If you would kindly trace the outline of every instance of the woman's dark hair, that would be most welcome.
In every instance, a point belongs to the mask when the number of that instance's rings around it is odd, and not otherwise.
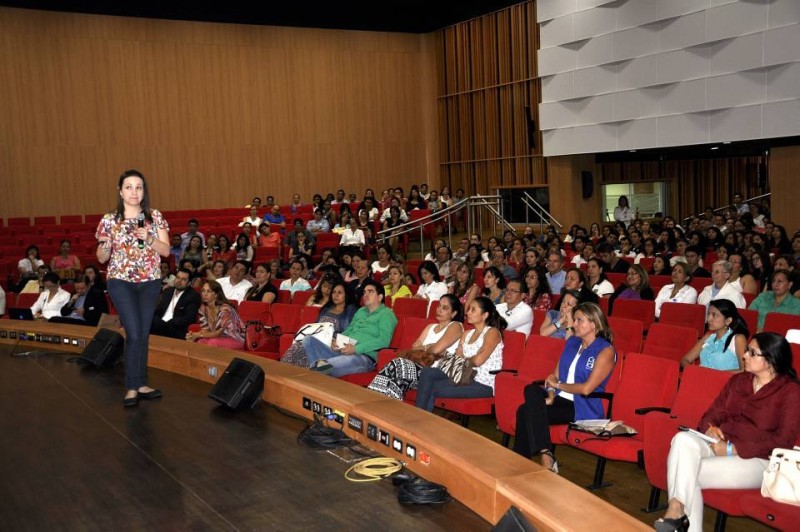
[[[550,294],[551,290],[546,274],[546,270],[540,266],[529,267],[523,269],[520,276],[526,293],[528,293],[530,305],[533,305],[540,296],[545,293]],[[527,286],[527,276],[532,270],[537,274],[538,280],[538,285],[534,295],[530,296]]]
[[[659,273],[655,273],[655,259],[652,267],[651,265],[651,270],[650,274],[655,275],[664,275],[669,274],[666,272],[672,272],[669,264],[670,260],[665,256],[661,254],[657,254],[652,258],[660,258],[666,267]]]
[[[690,271],[687,263],[682,261],[677,261],[672,268],[680,267],[683,271],[687,278],[685,282],[686,285],[690,284],[692,277],[691,271]]]
[[[26,250],[25,257],[27,258],[30,253],[31,250],[35,250],[36,254],[35,253],[35,257],[37,260],[41,260],[40,254],[38,246],[34,245],[30,245]]]
[[[55,284],[56,286],[60,286],[61,280],[58,274],[54,272],[48,272],[43,276],[42,281],[43,283],[48,281]]]
[[[625,195],[621,195],[618,199],[618,206],[622,206],[622,202],[624,199],[625,205],[626,207],[630,208],[630,205],[628,199]]]
[[[502,290],[504,290],[506,286],[506,281],[505,277],[501,271],[495,266],[489,266],[488,268],[484,269],[483,273],[484,279],[488,273],[492,273],[497,279],[497,287]]]
[[[454,295],[458,298],[463,297],[475,282],[475,276],[474,269],[468,262],[459,261],[455,269],[455,274],[462,268],[466,268],[468,273],[468,278],[463,287],[458,283],[457,275],[454,275],[453,287]]]
[[[462,304],[456,296],[452,294],[445,294],[439,299],[447,299],[452,309],[456,314],[453,320],[463,324],[464,318],[464,309]]]
[[[247,250],[250,246],[250,242],[249,238],[246,234],[242,232],[237,236],[236,240],[237,252],[243,250]],[[240,247],[240,240],[244,238],[245,244],[245,245]]]
[[[417,272],[420,280],[422,279],[422,272],[427,271],[432,274],[434,281],[441,281],[441,277],[435,264],[431,261],[423,261],[418,268]]]
[[[752,339],[757,343],[766,362],[770,365],[777,375],[786,375],[794,381],[798,380],[797,375],[792,363],[792,352],[788,342],[784,336],[770,332],[762,332],[754,335]]]
[[[96,288],[105,291],[105,283],[101,274],[97,266],[93,265],[89,265],[84,268],[84,275],[87,270],[92,270],[95,276],[95,280],[93,285],[95,289]]]
[[[210,290],[216,295],[216,303],[219,305],[225,304],[230,305],[231,303],[227,298],[220,284],[215,280],[205,280],[204,284],[208,285]]]
[[[211,270],[213,271],[214,267],[220,262],[223,266],[223,275],[225,275],[226,274],[228,269],[228,263],[222,260],[217,260],[213,262]],[[266,264],[268,273],[272,271],[271,270],[269,264]]]
[[[727,349],[735,335],[740,334],[746,338],[750,338],[750,333],[746,323],[739,313],[736,306],[730,300],[724,299],[711,300],[708,306],[716,308],[725,319],[731,318],[732,321],[729,327],[732,333],[726,340],[724,346],[724,350],[728,350]]]
[[[473,247],[476,251],[476,259],[469,265],[475,267],[477,263],[483,264],[482,255],[481,257],[482,248],[480,245],[472,243],[468,247],[468,252]],[[469,260],[468,255],[464,260]]]
[[[751,273],[759,282],[761,287],[767,286],[771,285],[771,280],[773,271],[771,259],[766,251],[758,250],[752,254],[754,255],[758,255],[761,260],[762,266],[761,268],[757,270],[751,268]],[[751,257],[751,267],[752,265],[752,255]]]
[[[488,316],[486,320],[486,325],[497,328],[501,333],[507,328],[507,321],[499,315],[493,302],[488,297],[482,296],[474,298],[473,302],[479,306],[482,312],[488,313]]]
[[[190,249],[192,246],[192,242],[196,239],[199,244],[198,249],[202,251],[203,247],[203,242],[202,238],[198,235],[193,235],[190,239],[187,245],[186,249]]]
[[[125,179],[131,177],[137,177],[141,179],[143,183],[143,192],[142,199],[140,202],[140,206],[146,220],[151,223],[153,222],[152,216],[150,210],[149,189],[145,178],[142,173],[134,169],[127,170],[120,175],[118,182],[118,190],[121,191]],[[121,195],[118,194],[118,200],[115,215],[118,222],[124,219],[124,203]]]
[[[586,263],[594,262],[598,267],[600,271],[600,275],[598,279],[598,284],[603,282],[603,281],[607,280],[604,270],[604,262],[596,257],[591,257]],[[587,276],[587,284],[589,284],[588,275]]]
[[[322,288],[323,284],[329,284],[332,290],[335,279],[330,276],[323,276],[317,284],[313,294],[312,293],[311,300],[315,303],[319,302],[323,299]]]
[[[560,311],[563,302],[566,296],[569,295],[575,298],[578,304],[582,303],[584,301],[582,297],[582,292],[579,290],[562,290],[559,300],[554,310]]]
[[[223,251],[227,251],[230,250],[231,246],[230,245],[230,241],[228,237],[222,234],[218,237],[217,241],[217,245],[220,250],[222,250],[221,244],[224,238],[225,244],[225,250]]]

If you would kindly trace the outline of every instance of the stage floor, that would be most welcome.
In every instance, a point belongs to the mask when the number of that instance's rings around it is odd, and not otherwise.
[[[305,422],[283,415],[265,403],[250,412],[231,413],[207,398],[209,384],[151,368],[150,384],[165,391],[163,400],[140,402],[139,408],[123,409],[123,375],[120,367],[105,371],[87,370],[67,361],[73,354],[48,353],[22,358],[10,356],[28,350],[4,345],[0,346],[0,458],[0,530],[318,530],[488,530],[490,525],[457,501],[437,507],[403,507],[396,501],[395,489],[388,480],[365,483],[348,482],[343,476],[349,465],[324,451],[312,449],[295,441]]]

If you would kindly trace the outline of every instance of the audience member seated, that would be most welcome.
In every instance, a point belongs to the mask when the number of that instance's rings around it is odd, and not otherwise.
[[[258,227],[258,247],[267,248],[272,248],[280,250],[281,244],[281,237],[279,233],[271,231],[269,223],[263,222]]]
[[[743,254],[735,251],[729,255],[728,260],[731,264],[731,274],[729,282],[733,288],[742,293],[755,294],[759,294],[758,284],[753,276],[749,272],[749,262]]]
[[[281,282],[279,289],[282,290],[288,290],[293,294],[298,291],[312,290],[309,282],[302,277],[304,266],[303,262],[297,259],[293,259],[290,264],[289,271],[290,277]]]
[[[668,494],[668,508],[663,518],[655,522],[655,529],[661,532],[680,530],[701,530],[703,523],[703,509],[702,489],[758,489],[762,483],[772,450],[776,448],[792,448],[800,435],[800,385],[792,365],[791,349],[785,338],[773,333],[759,333],[753,337],[744,353],[744,372],[732,376],[700,421],[697,430],[719,441],[712,444],[689,432],[679,432],[673,437],[667,464]]]
[[[589,290],[590,290],[599,297],[608,297],[614,293],[614,288],[611,282],[607,279],[603,270],[604,265],[598,257],[592,257],[587,262],[587,283]]]
[[[61,241],[60,249],[60,253],[51,259],[50,264],[51,271],[57,274],[62,281],[66,283],[71,283],[81,274],[82,270],[81,263],[77,256],[70,253],[71,249],[71,245],[69,240],[65,239]]]
[[[467,308],[472,300],[480,294],[480,288],[475,281],[475,273],[473,268],[466,262],[455,260],[452,267],[455,272],[454,279],[448,286],[448,293],[453,295],[458,299],[461,304],[462,308]]]
[[[497,313],[507,322],[506,330],[520,332],[524,334],[527,340],[530,333],[533,322],[533,312],[530,306],[523,301],[524,296],[523,285],[521,279],[510,279],[507,284],[504,302],[496,306]]]
[[[331,345],[326,345],[312,337],[305,345],[306,354],[312,370],[338,377],[350,374],[370,371],[374,368],[378,350],[388,347],[397,324],[397,319],[392,311],[383,304],[384,291],[381,285],[369,279],[363,295],[364,306],[357,311],[351,323],[342,334],[355,342],[344,342],[341,347],[335,338]]]
[[[573,311],[581,302],[581,292],[577,290],[568,290],[563,291],[555,309],[548,310],[542,323],[539,328],[539,335],[562,339],[569,338],[574,334],[572,321]]]
[[[174,286],[166,289],[162,294],[156,309],[151,328],[151,334],[179,339],[185,338],[190,325],[196,322],[201,302],[201,297],[199,293],[190,287],[191,273],[185,269],[179,269],[176,275]]]
[[[699,358],[701,366],[726,371],[739,371],[744,367],[743,358],[750,334],[746,324],[739,314],[734,304],[726,299],[718,299],[710,302],[707,320],[708,331],[684,357],[681,361],[681,367],[685,367],[694,363]]]
[[[246,217],[245,215],[240,223],[239,221],[238,227],[243,227],[247,222],[252,226],[258,227],[262,223],[262,219],[258,212],[258,205],[251,204],[249,208],[249,213]]]
[[[649,275],[671,275],[671,270],[669,264],[671,264],[671,261],[667,259],[662,255],[656,255],[654,258],[653,264],[649,271]]]
[[[51,318],[61,316],[60,309],[70,301],[70,293],[60,287],[60,278],[56,273],[50,272],[43,275],[43,282],[44,290],[40,295],[36,302],[32,305],[31,310],[34,318],[48,320]]]
[[[479,297],[471,302],[466,312],[466,319],[474,328],[463,333],[455,354],[456,356],[468,358],[476,371],[472,382],[459,385],[453,382],[436,364],[421,370],[418,381],[416,406],[432,412],[437,398],[476,398],[493,397],[494,393],[495,376],[490,372],[501,369],[503,352],[502,332],[506,327],[506,322],[498,313],[493,303],[487,297]]]
[[[330,300],[333,281],[333,276],[329,275],[324,275],[317,284],[313,294],[306,302],[306,306],[319,307],[324,307]]]
[[[800,299],[796,298],[790,291],[791,287],[790,273],[785,270],[776,270],[772,275],[769,285],[770,289],[760,294],[750,305],[750,309],[758,311],[759,315],[758,322],[758,330],[762,332],[767,314],[774,312],[796,315],[800,315]]]
[[[549,285],[551,289],[551,294],[559,294],[564,284],[566,273],[563,269],[563,258],[560,252],[556,252],[548,251],[545,267],[546,267],[548,273],[546,274]]]
[[[64,323],[78,325],[83,325],[95,327],[98,323],[102,314],[108,312],[108,306],[104,293],[96,288],[92,288],[88,278],[85,276],[75,280],[74,286],[75,292],[69,299],[67,303],[60,309],[60,316],[49,318],[49,322]]]
[[[106,285],[102,275],[100,271],[97,266],[93,265],[89,265],[84,268],[83,276],[88,278],[90,288],[94,288],[99,290],[102,292],[106,292]]]
[[[373,261],[371,265],[371,269],[373,273],[379,273],[383,274],[387,272],[392,262],[392,249],[387,243],[378,247],[377,254],[377,260]]]
[[[610,297],[609,302],[609,314],[613,314],[613,304],[618,299],[650,300],[654,300],[654,295],[652,290],[649,285],[649,279],[647,273],[641,265],[633,265],[629,267],[627,275],[627,282],[620,285]]]
[[[328,220],[324,216],[324,211],[321,207],[314,210],[314,218],[306,223],[306,229],[315,235],[319,233],[325,233],[329,232],[331,228]]]
[[[284,216],[280,212],[280,207],[277,205],[273,205],[270,211],[264,215],[263,219],[266,223],[280,226],[284,231],[286,226],[286,221]]]
[[[268,303],[272,303],[276,301],[278,294],[274,286],[271,282],[272,278],[270,271],[270,266],[267,262],[257,265],[254,271],[254,282],[244,295],[244,300]]]
[[[188,230],[181,234],[181,245],[182,249],[186,249],[192,237],[197,236],[201,239],[201,243],[200,247],[205,248],[205,236],[202,232],[198,231],[199,225],[199,221],[193,218],[188,221]]]
[[[392,398],[402,400],[408,390],[417,388],[421,371],[426,367],[446,354],[455,354],[458,344],[463,332],[463,308],[459,300],[451,294],[445,294],[441,299],[436,311],[436,322],[425,327],[411,347],[410,352],[405,353],[409,357],[403,357],[404,353],[391,361],[379,372],[367,388]]]
[[[405,283],[405,281],[402,267],[398,265],[392,265],[389,268],[383,280],[389,282],[384,285],[385,297],[391,298],[393,304],[398,298],[410,297],[413,296],[409,288]]]
[[[700,246],[694,245],[690,245],[685,250],[684,257],[685,255],[686,262],[689,267],[689,273],[694,278],[707,278],[711,277],[711,273],[709,271],[702,267],[700,263],[702,258],[703,250]]]
[[[161,261],[160,265],[161,279],[161,283],[162,291],[169,287],[174,286],[175,276],[170,270],[168,262]]]
[[[249,263],[252,263],[254,251],[249,238],[245,233],[240,233],[237,237],[236,242],[234,245],[234,249],[236,253],[236,261],[245,261]]]
[[[332,279],[330,300],[321,308],[317,323],[332,323],[334,334],[343,333],[349,326],[358,308],[349,296],[344,282],[339,277]],[[305,351],[305,346],[312,337],[307,337],[299,341],[294,341],[281,358],[282,362],[306,368],[310,365]]]
[[[293,229],[287,235],[285,243],[292,249],[293,253],[298,253],[298,243],[300,234],[305,236],[304,240],[302,242],[303,249],[312,250],[315,243],[315,238],[311,232],[304,228],[302,218],[296,218],[293,223]]]
[[[237,312],[226,296],[218,281],[207,281],[203,286],[201,294],[202,298],[202,304],[199,314],[201,329],[197,332],[189,332],[186,336],[187,340],[230,349],[244,349],[245,326]]]
[[[38,281],[38,268],[44,264],[40,257],[39,248],[35,245],[30,245],[26,250],[25,258],[18,260],[17,269],[19,276],[16,287],[9,287],[10,291],[15,291],[20,292],[27,285],[29,281]]]
[[[584,272],[578,268],[572,267],[566,271],[565,281],[561,291],[563,293],[568,290],[576,290],[580,292],[580,298],[582,302],[590,302],[597,303],[599,298],[588,286],[588,278]]]
[[[691,277],[689,273],[687,264],[679,261],[672,269],[672,274],[671,276],[672,284],[668,284],[662,287],[655,300],[655,316],[660,318],[660,311],[662,306],[665,302],[693,304],[697,302],[697,290],[690,285]]]
[[[452,253],[449,247],[445,245],[442,245],[436,251],[436,256],[434,263],[438,271],[441,280],[447,284],[452,280],[455,274],[455,270],[452,266]]]
[[[626,273],[629,267],[629,263],[617,256],[612,245],[607,242],[600,243],[597,248],[599,257],[603,261],[605,265],[603,269],[605,273]]]
[[[574,336],[568,339],[556,368],[546,379],[544,387],[537,384],[528,385],[524,392],[524,403],[517,409],[517,418],[514,451],[527,458],[540,454],[543,466],[557,473],[558,469],[552,450],[549,430],[550,424],[565,424],[586,419],[601,419],[605,417],[601,399],[586,397],[591,393],[604,391],[616,361],[616,354],[612,346],[613,334],[601,309],[595,303],[580,303],[572,312]]]
[[[534,310],[549,311],[552,307],[551,291],[547,279],[545,270],[542,267],[535,266],[527,266],[522,272],[521,278],[524,279],[526,289],[522,300]]]
[[[237,261],[229,271],[229,276],[220,278],[216,282],[221,286],[227,300],[233,300],[240,302],[244,300],[248,291],[252,287],[252,283],[245,279],[249,271],[249,263],[244,261]]]
[[[200,236],[196,235],[191,237],[186,247],[181,254],[179,262],[181,264],[186,261],[190,261],[194,269],[196,270],[207,261],[203,247],[203,241]]]
[[[505,278],[498,268],[494,266],[489,266],[483,271],[484,285],[483,295],[491,300],[494,305],[499,304],[504,301],[505,294],[506,280]]]
[[[745,301],[741,292],[736,290],[729,281],[731,275],[732,263],[725,261],[717,261],[712,266],[712,284],[704,288],[697,298],[697,303],[708,306],[710,301],[714,299],[727,299],[734,303],[737,308],[745,308]]]
[[[491,265],[499,270],[507,281],[518,277],[519,273],[516,269],[508,265],[505,253],[501,247],[497,245],[491,252]]]
[[[340,240],[340,253],[351,253],[354,251],[363,249],[366,245],[366,236],[364,231],[359,228],[359,224],[357,218],[351,218],[349,222],[349,227],[342,232]]]
[[[414,297],[420,299],[425,299],[429,301],[430,308],[430,302],[439,300],[441,296],[447,293],[447,285],[442,281],[435,263],[426,260],[421,263],[417,272],[421,283]]]

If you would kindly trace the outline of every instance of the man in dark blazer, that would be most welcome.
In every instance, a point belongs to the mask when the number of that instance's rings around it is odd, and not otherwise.
[[[194,289],[189,288],[190,278],[190,271],[181,267],[176,275],[173,287],[169,287],[163,292],[155,313],[151,328],[151,334],[180,339],[185,339],[189,326],[196,322],[201,300],[200,296]]]
[[[75,293],[71,297],[69,301],[60,310],[61,316],[50,318],[49,322],[82,325],[96,327],[102,314],[108,312],[108,307],[105,295],[101,290],[91,287],[89,281],[85,276],[76,280],[74,284]]]

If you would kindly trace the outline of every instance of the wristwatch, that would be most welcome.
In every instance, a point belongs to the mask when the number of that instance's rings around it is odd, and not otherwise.
[[[553,321],[553,325],[555,326],[557,330],[560,329],[561,329],[561,324],[558,320],[554,320],[556,321]]]

